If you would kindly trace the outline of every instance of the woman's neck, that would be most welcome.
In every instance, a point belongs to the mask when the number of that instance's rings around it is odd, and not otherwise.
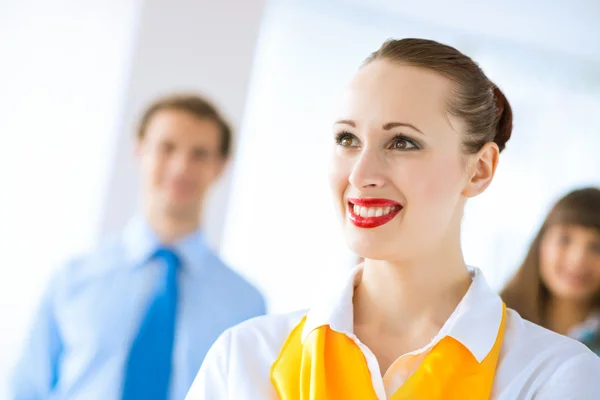
[[[544,322],[545,327],[560,334],[568,335],[572,328],[586,320],[592,310],[592,306],[591,302],[568,300],[551,297],[546,306]]]
[[[412,262],[395,263],[386,261],[365,260],[362,279],[356,289],[354,299],[354,309],[355,325],[368,325],[382,332],[401,334],[413,332],[426,327],[433,327],[439,331],[466,293],[472,280],[464,262],[461,251],[449,257],[447,251],[442,258],[439,253],[433,257]]]

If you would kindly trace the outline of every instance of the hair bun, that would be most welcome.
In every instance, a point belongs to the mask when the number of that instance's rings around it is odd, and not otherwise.
[[[498,121],[496,125],[496,132],[493,141],[498,145],[500,152],[504,149],[507,141],[510,139],[512,132],[513,119],[511,106],[502,92],[496,85],[492,83],[493,87],[493,92],[498,114]]]

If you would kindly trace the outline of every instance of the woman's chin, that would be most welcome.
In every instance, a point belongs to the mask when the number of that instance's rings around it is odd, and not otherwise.
[[[388,241],[382,240],[373,240],[371,239],[353,235],[352,237],[347,237],[347,242],[348,246],[353,252],[361,257],[372,260],[386,260],[395,259],[399,250],[393,248],[390,243],[385,243]]]

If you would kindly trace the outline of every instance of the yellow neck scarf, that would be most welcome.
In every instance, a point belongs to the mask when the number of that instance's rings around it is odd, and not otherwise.
[[[271,369],[271,380],[281,400],[349,400],[353,399],[368,400],[378,400],[372,385],[371,375],[362,352],[353,340],[344,334],[334,331],[325,325],[313,330],[302,343],[302,333],[306,318],[304,318],[289,335],[277,359]],[[432,348],[414,374],[391,396],[390,400],[478,399],[489,399],[494,379],[498,359],[504,336],[506,313],[506,307],[503,306],[502,320],[494,346],[484,360],[480,364],[466,347],[450,336],[445,337]]]

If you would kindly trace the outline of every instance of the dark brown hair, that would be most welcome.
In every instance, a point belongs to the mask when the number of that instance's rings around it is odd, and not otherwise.
[[[508,307],[517,311],[523,318],[544,326],[544,316],[547,303],[550,297],[550,293],[540,277],[540,245],[545,234],[550,227],[556,225],[573,225],[596,229],[600,234],[600,189],[591,187],[574,190],[558,200],[548,214],[539,231],[535,237],[521,266],[502,292],[501,296]],[[599,295],[596,306],[600,308],[600,292]]]
[[[452,115],[462,118],[466,123],[467,127],[466,138],[464,146],[467,153],[476,153],[488,142],[496,142],[501,152],[512,133],[512,111],[509,103],[500,89],[488,79],[481,69],[473,60],[454,48],[431,40],[421,39],[403,39],[387,41],[366,59],[363,65],[379,60],[387,60],[413,66],[425,68],[432,70],[451,80],[454,84],[453,95],[448,104],[448,112]]]
[[[176,93],[156,99],[145,111],[140,120],[137,136],[139,139],[143,138],[146,130],[153,116],[160,111],[167,110],[175,110],[188,112],[197,118],[210,120],[217,124],[221,134],[220,155],[224,158],[228,157],[231,151],[232,131],[230,126],[217,109],[209,100],[194,94]]]

